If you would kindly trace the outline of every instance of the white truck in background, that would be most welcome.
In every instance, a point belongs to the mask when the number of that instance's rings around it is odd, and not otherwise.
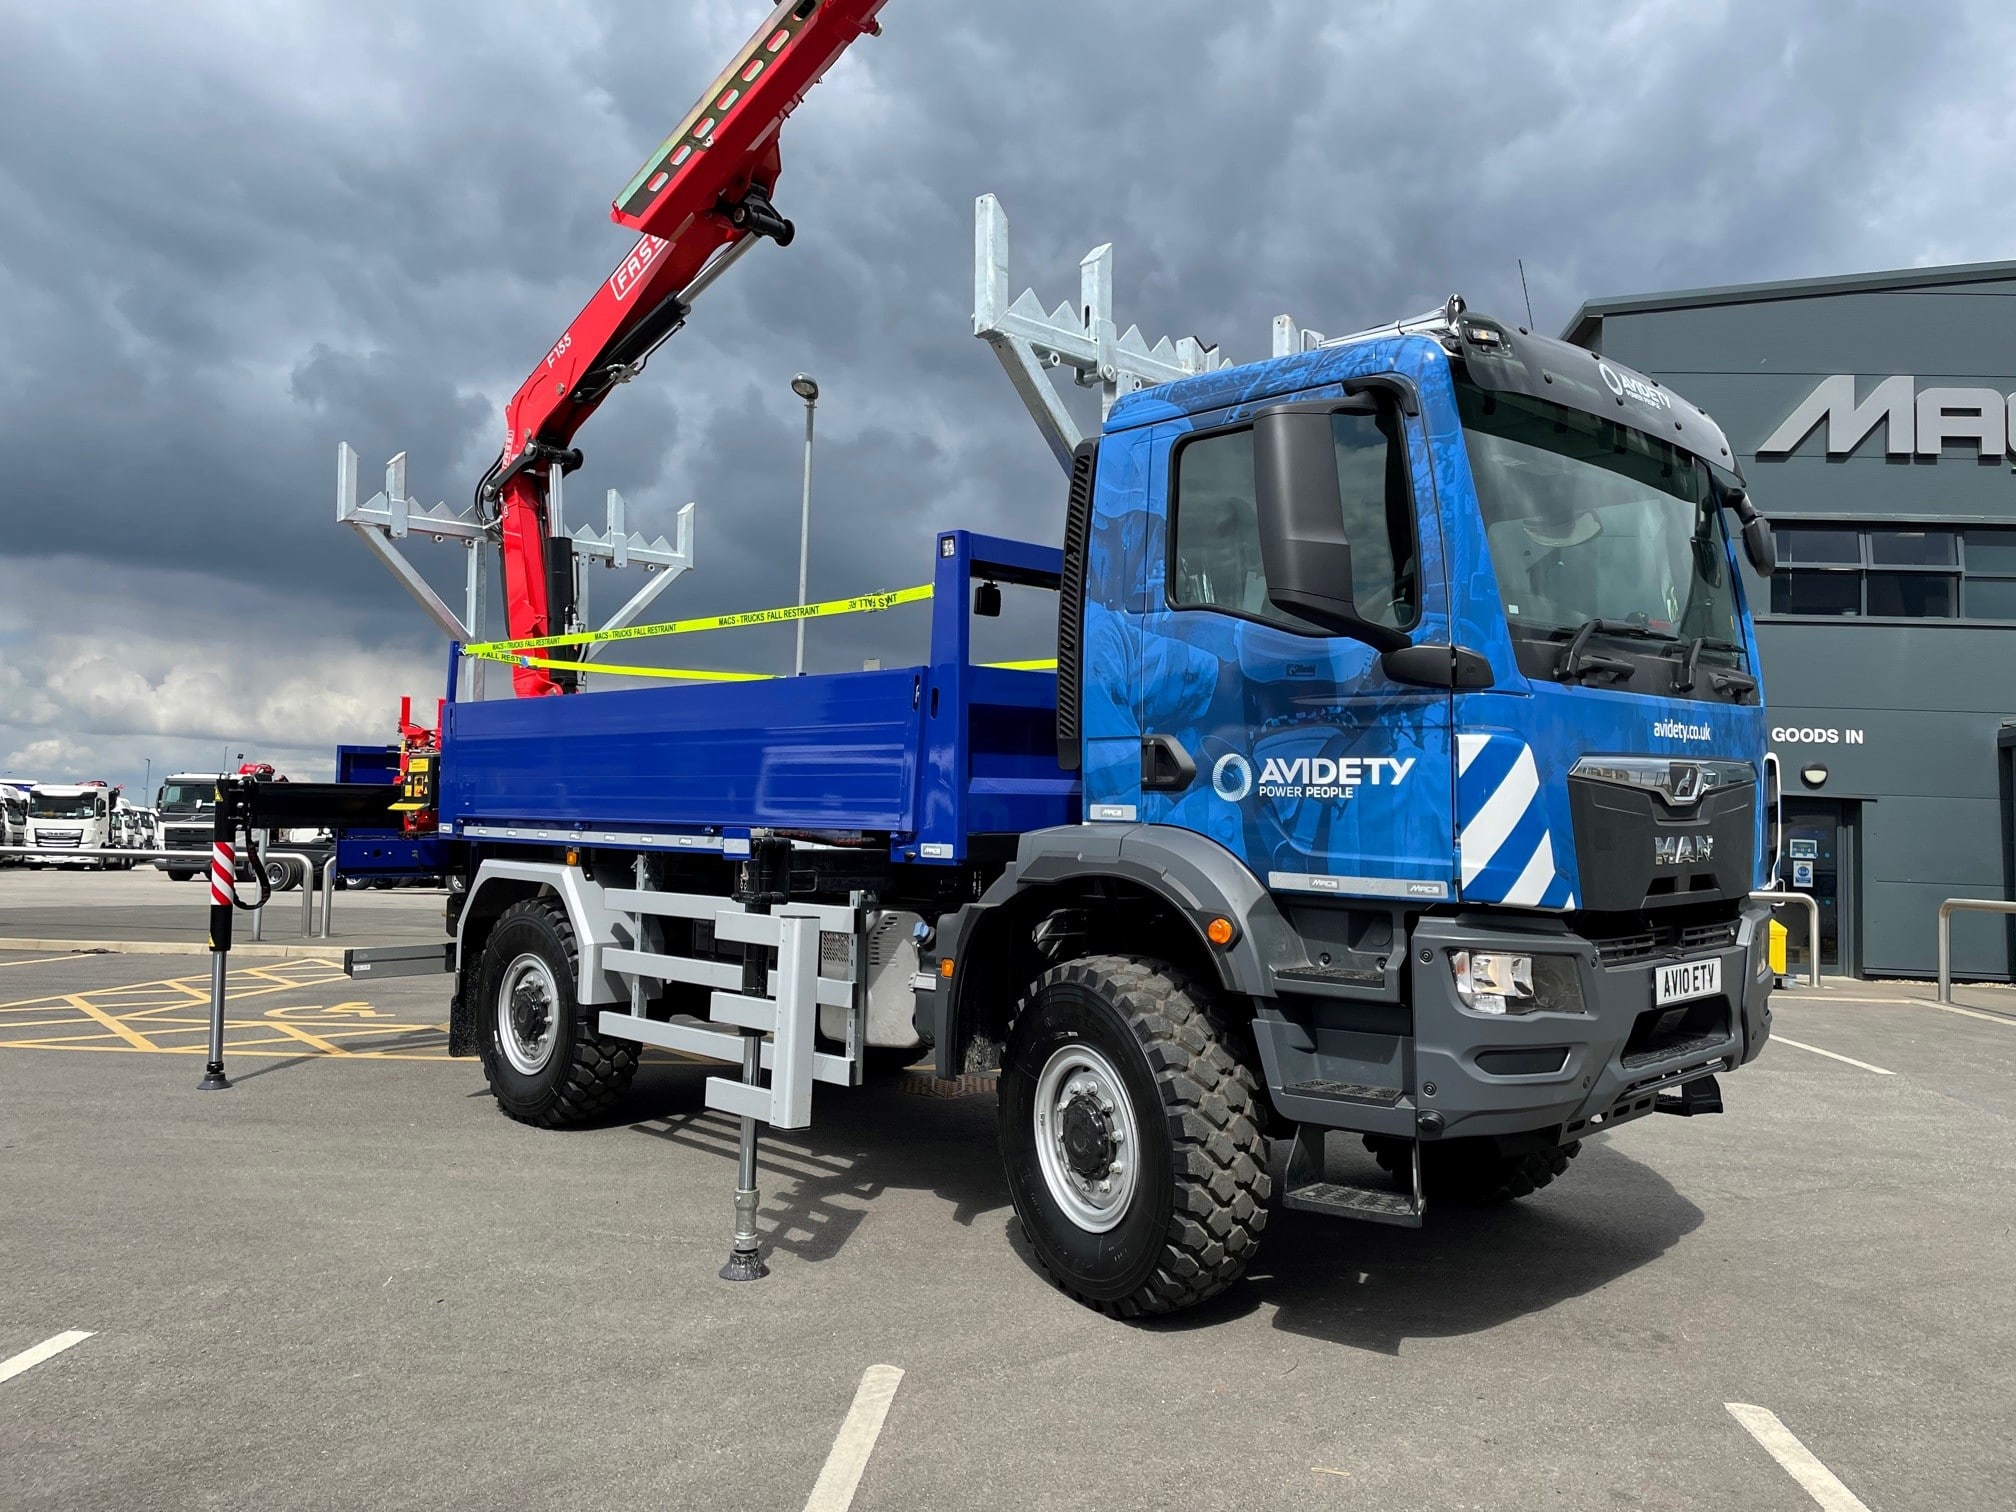
[[[28,786],[0,782],[0,847],[16,847],[26,845],[27,824]],[[18,852],[0,849],[0,865],[17,865],[24,859]]]
[[[212,841],[216,786],[222,774],[213,773],[179,773],[168,776],[157,792],[155,809],[161,849],[170,853],[159,861],[171,880],[184,881],[208,870],[206,860]]]
[[[84,852],[73,859],[101,869],[133,865],[133,859],[87,854],[94,851],[130,848],[114,809],[119,793],[102,782],[70,784],[39,784],[29,791],[26,844],[34,852],[26,857],[31,866],[67,862],[66,852]]]
[[[221,775],[214,773],[177,773],[166,778],[156,795],[155,824],[159,849],[169,853],[157,861],[171,880],[180,881],[207,874],[214,818],[216,785]],[[319,876],[321,866],[333,852],[335,839],[326,829],[292,829],[257,833],[260,852],[284,852],[291,856],[306,855]],[[277,893],[303,885],[301,863],[275,855],[265,862],[268,885]],[[235,775],[265,781],[285,781],[269,763],[245,763]],[[239,856],[239,881],[250,880],[249,857]]]

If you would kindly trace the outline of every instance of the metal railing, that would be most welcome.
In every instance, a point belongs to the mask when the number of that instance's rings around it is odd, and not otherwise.
[[[2005,915],[2016,914],[2016,901],[1961,898],[1949,898],[1940,904],[1937,917],[1937,947],[1938,979],[1937,1002],[1953,1004],[1951,970],[1951,922],[1954,912],[1973,911]]]
[[[329,938],[335,859],[333,854],[318,868],[312,856],[296,851],[265,851],[260,853],[260,862],[275,861],[294,863],[301,872],[302,938]],[[263,939],[263,908],[252,909],[252,937],[255,942]],[[321,923],[319,931],[315,927],[316,883],[319,874],[322,897]]]
[[[1807,941],[1808,953],[1808,985],[1818,990],[1821,986],[1819,955],[1820,933],[1820,915],[1817,901],[1811,894],[1794,891],[1769,891],[1761,890],[1750,893],[1751,899],[1770,902],[1774,906],[1793,902],[1806,908],[1809,920]]]

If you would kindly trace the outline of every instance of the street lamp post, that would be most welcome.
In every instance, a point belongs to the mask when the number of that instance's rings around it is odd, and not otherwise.
[[[791,381],[792,390],[805,402],[805,435],[797,602],[801,607],[808,602],[809,527],[814,433],[814,418],[819,392],[818,383],[808,375],[800,372]],[[794,675],[802,676],[804,671],[805,622],[802,618],[797,621]]]

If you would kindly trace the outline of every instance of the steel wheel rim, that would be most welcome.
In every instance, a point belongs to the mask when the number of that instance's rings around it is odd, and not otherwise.
[[[1069,1221],[1086,1232],[1105,1234],[1119,1224],[1129,1210],[1138,1179],[1140,1143],[1133,1107],[1118,1070],[1101,1052],[1082,1042],[1071,1042],[1054,1051],[1038,1076],[1031,1116],[1039,1165],[1049,1194]],[[1087,1152],[1088,1134],[1096,1147]],[[1082,1168],[1089,1164],[1099,1168],[1089,1172]]]
[[[558,1037],[560,993],[553,972],[543,957],[529,952],[516,957],[506,969],[497,994],[496,1011],[499,1044],[513,1069],[524,1075],[536,1075],[550,1063]]]

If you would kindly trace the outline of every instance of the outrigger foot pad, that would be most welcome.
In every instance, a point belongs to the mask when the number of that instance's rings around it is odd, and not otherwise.
[[[230,1089],[232,1085],[221,1065],[209,1065],[200,1083],[197,1090],[223,1090]]]
[[[721,1279],[731,1281],[752,1281],[760,1279],[770,1274],[760,1255],[760,1241],[755,1222],[759,1199],[759,1192],[753,1186],[736,1190],[734,1198],[736,1220],[731,1256],[718,1273]]]

